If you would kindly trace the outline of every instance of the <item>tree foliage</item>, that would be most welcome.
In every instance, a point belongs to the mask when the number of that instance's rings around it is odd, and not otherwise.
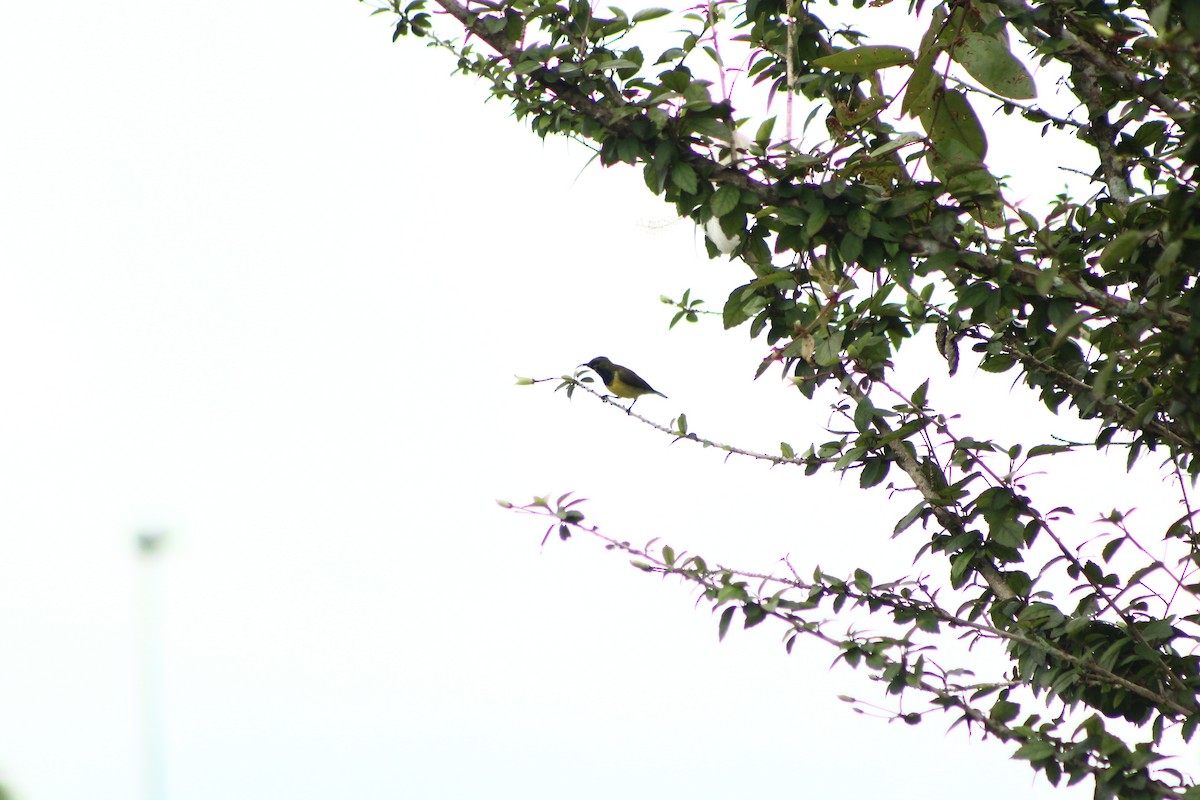
[[[1188,492],[1200,471],[1200,358],[1196,358],[1200,217],[1196,194],[1200,130],[1194,118],[1200,83],[1200,4],[1184,0],[907,0],[908,28],[888,31],[901,41],[876,41],[860,31],[890,0],[819,3],[815,0],[715,0],[678,11],[650,7],[633,13],[572,0],[418,0],[377,8],[396,17],[394,35],[425,38],[454,53],[460,72],[481,77],[538,135],[563,134],[591,144],[602,163],[638,166],[648,188],[705,229],[710,256],[729,255],[746,273],[720,312],[725,328],[745,327],[765,345],[759,373],[780,369],[806,398],[833,396],[847,424],[829,441],[775,455],[724,448],[804,470],[856,471],[863,489],[905,483],[921,500],[892,529],[937,563],[928,576],[878,579],[869,574],[751,575],[663,547],[641,548],[610,538],[644,570],[681,576],[720,609],[719,631],[775,620],[787,629],[786,646],[808,637],[835,647],[841,660],[871,670],[898,696],[917,697],[1002,740],[1053,784],[1093,779],[1098,797],[1200,797],[1191,778],[1161,762],[1178,740],[1190,741],[1199,722],[1198,542]],[[1032,464],[1045,469],[1067,451],[1092,448],[1129,466],[1151,452],[1179,491],[1180,518],[1147,547],[1117,511],[1092,555],[1071,509],[1039,507],[1022,482]],[[896,373],[895,356],[904,347],[936,349],[953,375],[966,348],[984,371],[1015,374],[1054,415],[1066,410],[1094,423],[1095,441],[1025,445],[972,437],[929,396],[929,385]],[[989,139],[1023,127],[1069,156],[1080,188],[1042,201],[1039,175],[997,176],[987,165]],[[1006,658],[991,678],[969,677],[937,656],[961,638],[999,643]],[[565,496],[524,507],[551,516],[561,536],[587,527],[577,502]],[[685,297],[673,322],[698,318],[698,301]],[[869,614],[881,634],[836,622]],[[797,104],[811,113],[801,132],[793,127]],[[680,417],[669,432],[696,439]],[[1057,76],[1059,97],[1039,100]],[[918,723],[925,710],[903,712],[904,721]]]

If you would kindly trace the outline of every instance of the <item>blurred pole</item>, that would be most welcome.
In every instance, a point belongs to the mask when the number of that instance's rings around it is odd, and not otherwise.
[[[167,537],[164,531],[145,531],[137,535],[140,593],[139,600],[140,632],[140,683],[143,748],[143,797],[147,800],[166,800],[166,785],[160,609],[161,605],[161,552]]]

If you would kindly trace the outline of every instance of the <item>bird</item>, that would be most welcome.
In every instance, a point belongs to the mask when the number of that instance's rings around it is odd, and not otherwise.
[[[606,357],[600,356],[580,365],[592,369],[601,379],[607,390],[619,397],[632,399],[628,409],[630,411],[640,396],[648,394],[656,394],[666,399],[666,395],[654,389],[643,379],[634,372],[626,367],[615,364]]]

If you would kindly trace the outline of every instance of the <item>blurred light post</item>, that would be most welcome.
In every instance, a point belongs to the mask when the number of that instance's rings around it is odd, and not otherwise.
[[[166,784],[161,632],[161,558],[163,547],[168,537],[164,530],[147,530],[136,535],[136,543],[139,561],[140,670],[140,684],[143,749],[143,795],[146,800],[166,800]]]

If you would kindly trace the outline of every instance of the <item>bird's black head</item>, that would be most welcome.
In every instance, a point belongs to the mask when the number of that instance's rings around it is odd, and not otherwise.
[[[605,369],[611,369],[613,366],[612,362],[606,357],[596,357],[580,366],[586,366],[594,370]]]

